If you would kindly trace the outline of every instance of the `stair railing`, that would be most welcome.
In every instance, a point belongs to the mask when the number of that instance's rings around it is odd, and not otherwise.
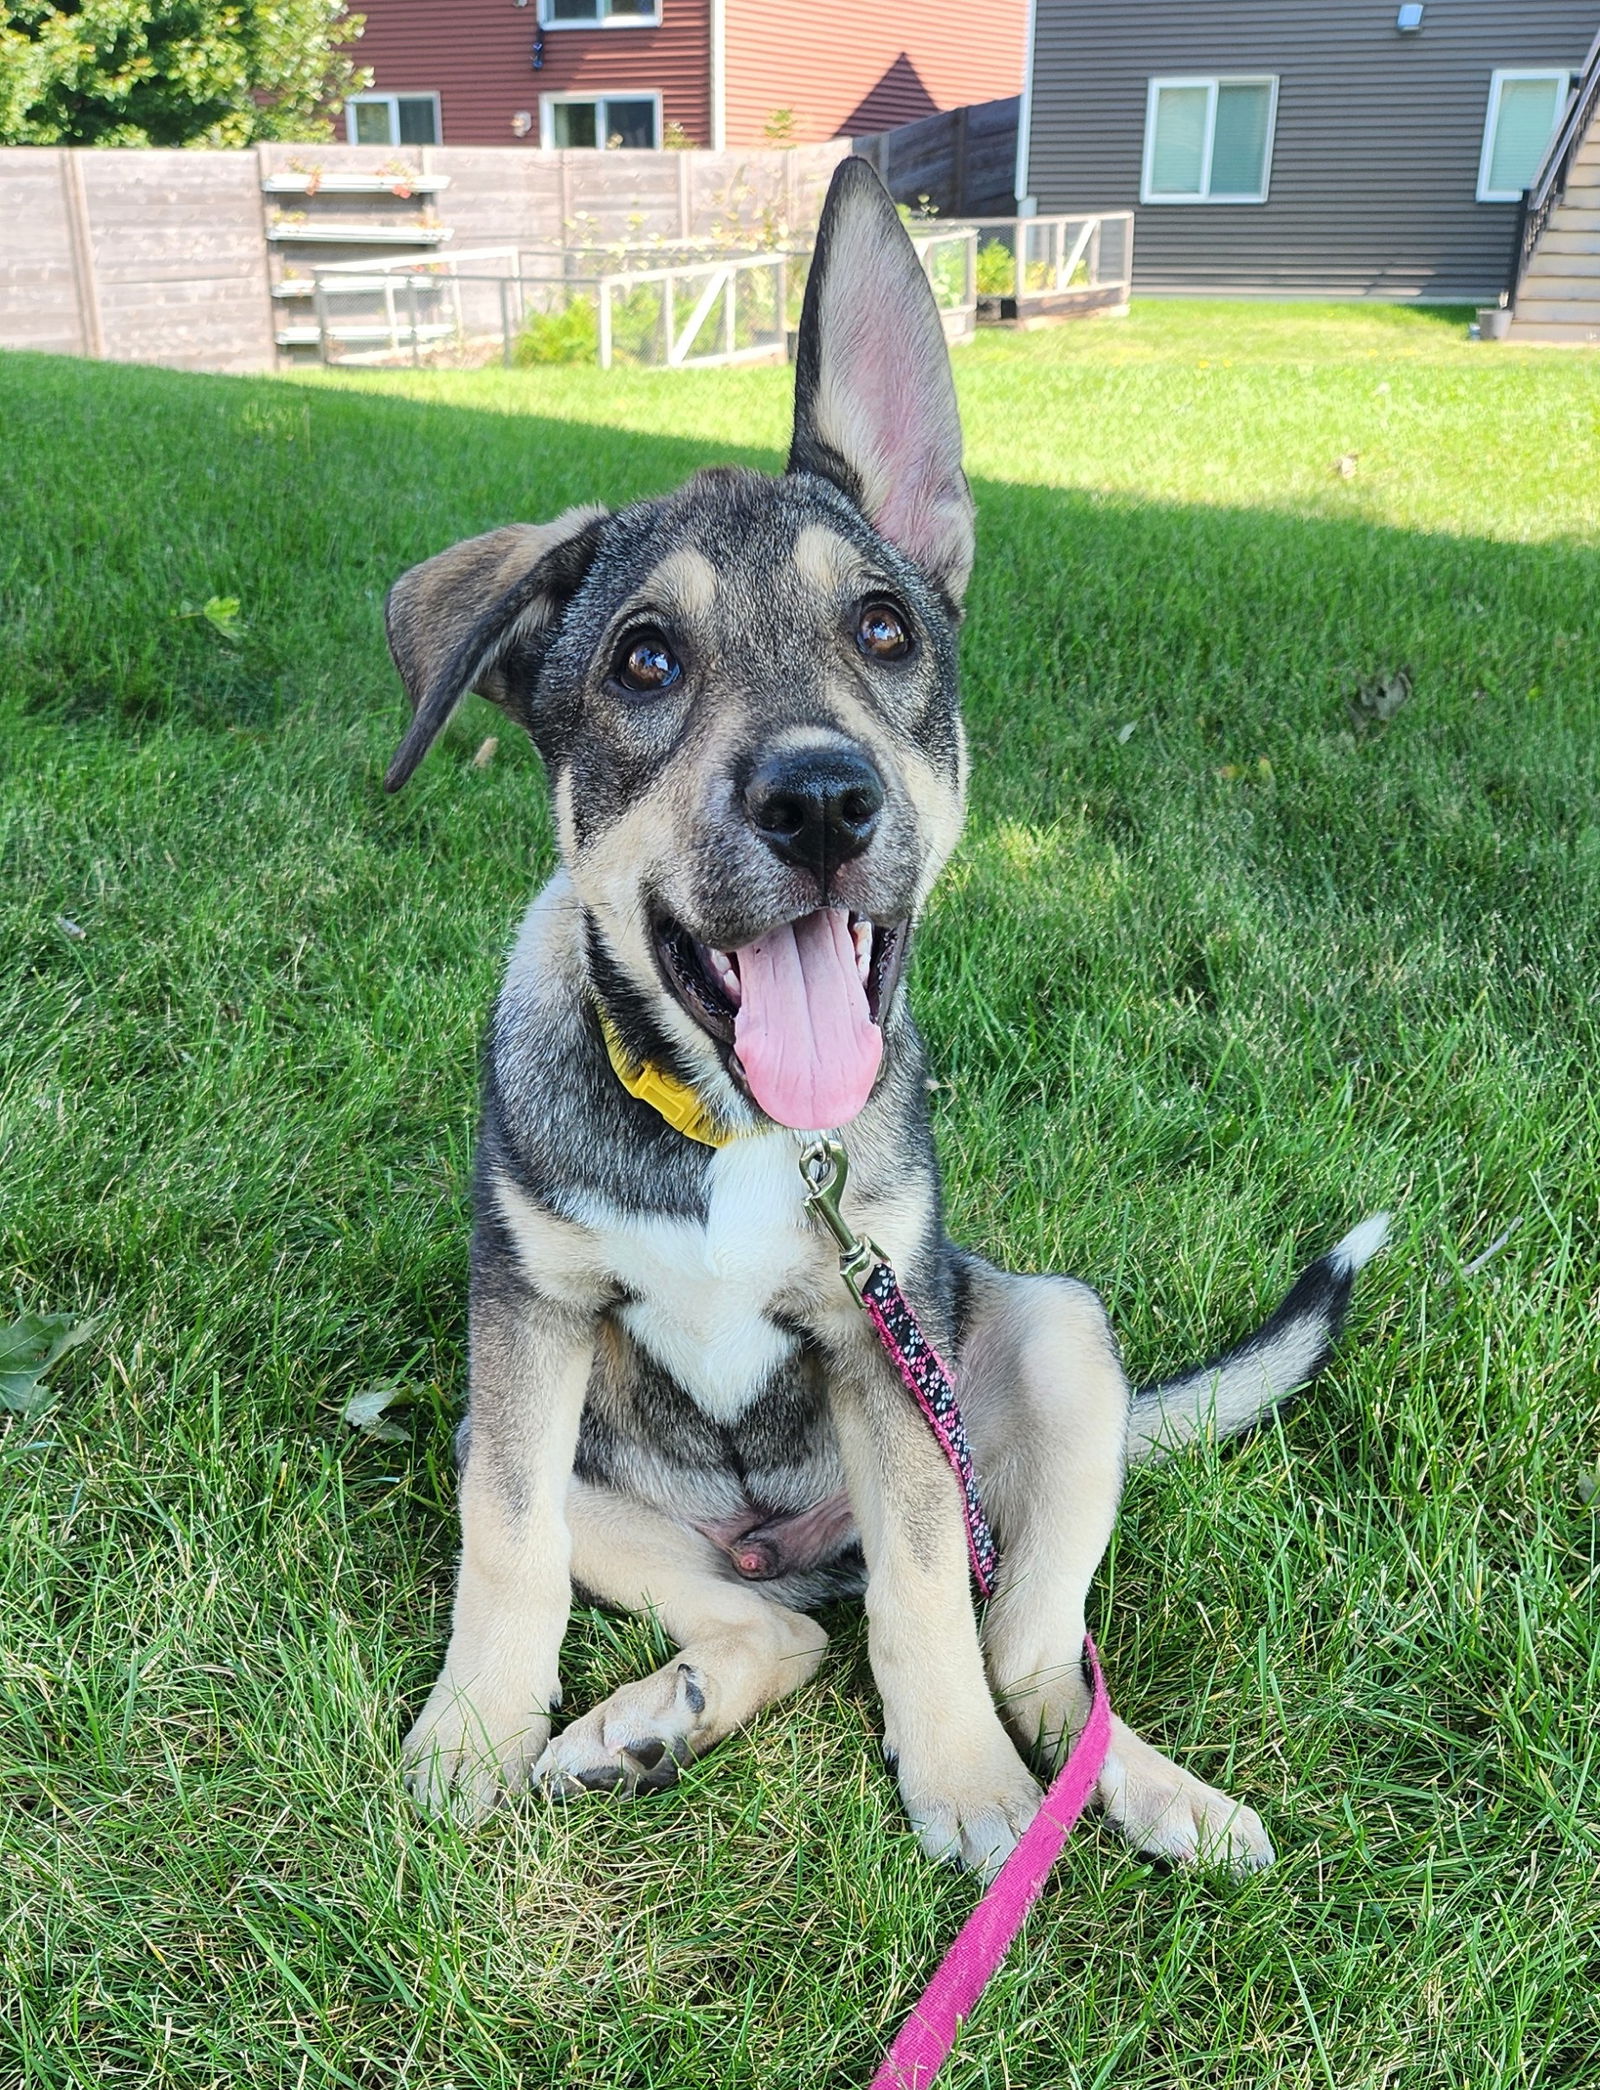
[[[1513,303],[1530,262],[1556,205],[1562,200],[1574,159],[1600,104],[1600,34],[1597,34],[1533,183],[1522,193],[1506,303]]]

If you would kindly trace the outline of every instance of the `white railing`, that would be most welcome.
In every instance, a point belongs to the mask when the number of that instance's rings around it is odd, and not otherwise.
[[[280,345],[316,347],[325,362],[544,361],[539,331],[563,337],[554,359],[593,357],[605,369],[622,360],[679,368],[786,358],[788,337],[789,257],[780,252],[688,259],[662,267],[604,267],[589,255],[506,247],[465,250],[446,257],[405,257],[383,262],[351,261],[319,267],[307,281],[279,285],[280,294],[312,297],[315,322],[279,329]]]
[[[279,335],[280,344],[317,346],[324,361],[395,362],[406,357],[419,364],[425,350],[433,357],[448,349],[459,356],[475,336],[491,356],[496,335],[504,337],[511,324],[512,301],[506,292],[517,278],[518,256],[515,247],[466,250],[436,259],[411,256],[385,261],[362,260],[321,265],[313,272],[311,292],[315,317],[313,329],[285,328]],[[463,287],[489,282],[504,286],[488,299],[471,298],[476,309],[470,314]]]
[[[953,341],[969,338],[976,330],[978,306],[976,258],[979,238],[970,220],[925,230],[914,223],[910,229],[913,245],[939,305],[947,339]]]
[[[274,295],[282,301],[310,300],[313,317],[281,326],[277,339],[286,348],[316,349],[325,362],[380,364],[594,361],[603,369],[625,362],[679,369],[787,359],[810,253],[803,248],[711,256],[679,247],[663,265],[591,250],[506,246],[331,263],[279,282]],[[1126,301],[1132,254],[1131,212],[913,225],[912,240],[952,343],[972,337],[980,318],[1026,316],[1032,307],[1097,309]],[[996,243],[1005,250],[1003,294],[995,290]]]
[[[601,274],[593,284],[598,303],[598,360],[601,368],[612,368],[618,347],[619,318],[625,321],[635,359],[679,368],[787,358],[788,256],[775,251],[653,269],[624,269]]]
[[[978,266],[982,300],[1011,300],[1014,309],[1005,318],[1024,318],[1028,304],[1050,298],[1058,310],[1069,295],[1080,296],[1084,305],[1099,308],[1126,305],[1131,290],[1134,220],[1131,210],[1089,214],[1056,214],[1026,218],[986,218],[971,220],[980,239]],[[1005,251],[1006,264],[1003,268],[995,253],[997,247]]]

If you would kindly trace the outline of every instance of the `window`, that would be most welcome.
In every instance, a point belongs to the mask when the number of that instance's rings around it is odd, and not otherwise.
[[[345,104],[348,142],[359,145],[430,145],[440,143],[439,95],[431,92],[410,94],[363,93],[349,97]]]
[[[660,20],[660,0],[540,0],[539,17],[541,26],[548,29],[579,28],[618,28],[656,25]]]
[[[591,148],[656,149],[660,141],[660,94],[651,92],[592,97],[549,95],[541,97],[541,144],[548,149]]]
[[[1538,71],[1496,71],[1492,74],[1477,188],[1477,200],[1487,202],[1516,202],[1533,182],[1566,104],[1572,80],[1566,69]]]
[[[1278,83],[1274,75],[1248,78],[1152,79],[1149,84],[1141,197],[1143,203],[1263,203],[1267,197]]]

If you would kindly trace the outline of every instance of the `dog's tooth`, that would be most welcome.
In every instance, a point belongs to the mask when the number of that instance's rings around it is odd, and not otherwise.
[[[714,950],[709,953],[717,980],[732,1005],[736,1008],[740,1005],[742,990],[738,971],[730,953]]]
[[[870,970],[873,939],[872,923],[864,917],[853,917],[850,929],[857,971],[864,985],[867,981]]]

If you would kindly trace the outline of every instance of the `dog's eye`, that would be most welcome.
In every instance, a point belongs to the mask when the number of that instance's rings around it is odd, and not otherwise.
[[[627,693],[642,696],[660,694],[677,683],[682,673],[681,664],[659,631],[646,630],[630,635],[619,651],[614,671],[615,679]]]
[[[910,650],[911,640],[903,617],[893,604],[883,601],[872,601],[863,608],[857,627],[856,642],[862,654],[875,659],[892,660],[903,658]]]

